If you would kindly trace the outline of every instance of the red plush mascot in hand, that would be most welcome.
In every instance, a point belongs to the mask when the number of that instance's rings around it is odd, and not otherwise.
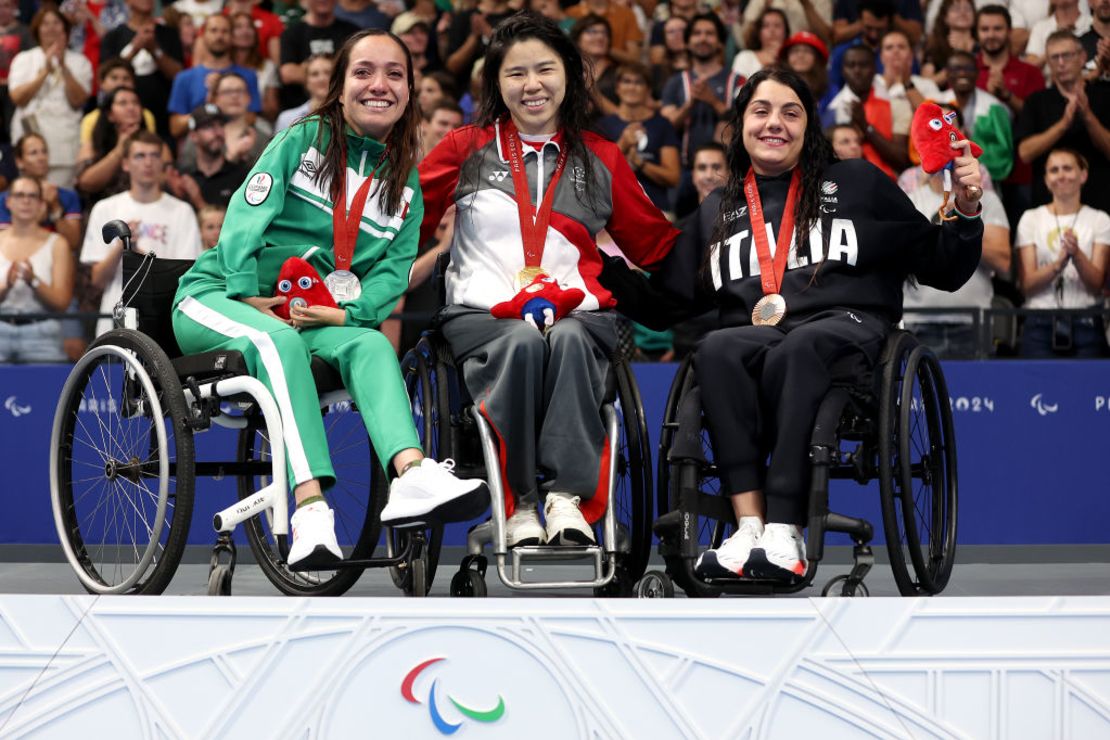
[[[298,257],[291,257],[284,262],[278,276],[275,297],[286,297],[286,302],[273,308],[274,313],[285,320],[290,319],[290,309],[294,306],[323,306],[337,308],[337,305],[318,273],[307,261]]]
[[[493,316],[500,319],[516,318],[529,322],[540,331],[544,331],[579,305],[584,299],[585,295],[582,290],[576,288],[562,289],[555,279],[541,273],[510,300],[494,305],[490,310]]]
[[[946,112],[937,104],[931,101],[926,101],[915,110],[911,126],[911,141],[921,157],[921,166],[926,173],[934,174],[944,168],[944,198],[940,211],[941,220],[951,220],[956,217],[946,214],[952,188],[951,181],[951,172],[954,159],[961,153],[950,145],[965,138],[955,125],[956,113],[951,111]],[[970,154],[978,159],[982,154],[982,148],[970,141]]]

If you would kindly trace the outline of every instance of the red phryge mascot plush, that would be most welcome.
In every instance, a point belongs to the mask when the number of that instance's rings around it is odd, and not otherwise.
[[[562,289],[555,279],[541,273],[511,299],[495,305],[490,310],[492,315],[498,319],[516,318],[523,319],[542,331],[548,328],[575,308],[584,300],[585,295],[582,290],[576,288]]]
[[[291,257],[284,262],[280,271],[276,286],[275,297],[286,297],[286,302],[273,308],[275,314],[287,321],[290,317],[290,309],[294,306],[317,306],[338,307],[317,271],[304,259],[297,257]]]
[[[946,215],[947,207],[952,189],[951,174],[954,159],[961,152],[951,148],[951,144],[964,138],[955,125],[956,112],[946,112],[937,104],[931,101],[926,101],[915,110],[911,126],[911,139],[921,158],[921,164],[924,171],[929,174],[934,174],[944,168],[944,199],[939,212],[942,220],[951,220],[956,217]],[[978,159],[982,154],[982,150],[975,142],[970,142],[971,154]]]

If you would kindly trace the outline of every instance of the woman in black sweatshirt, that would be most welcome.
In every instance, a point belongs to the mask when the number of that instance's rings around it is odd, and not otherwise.
[[[964,141],[955,142],[955,219],[933,226],[886,175],[864,160],[837,161],[821,131],[812,96],[803,80],[789,70],[767,69],[751,76],[734,103],[734,135],[728,150],[730,176],[726,187],[707,197],[653,282],[688,304],[716,303],[723,327],[708,334],[697,347],[694,366],[723,489],[730,493],[739,528],[720,547],[702,554],[695,569],[703,577],[757,577],[789,581],[805,573],[806,559],[802,530],[806,514],[809,468],[805,450],[819,405],[834,381],[867,377],[876,363],[887,334],[902,315],[902,285],[909,275],[923,284],[954,292],[972,275],[981,258],[980,172]]]

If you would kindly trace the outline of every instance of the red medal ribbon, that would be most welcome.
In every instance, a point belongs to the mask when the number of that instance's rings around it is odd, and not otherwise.
[[[524,262],[527,267],[540,267],[557,184],[565,168],[568,156],[568,148],[564,142],[561,146],[556,166],[538,209],[533,218],[533,204],[524,166],[522,144],[514,123],[510,118],[501,124],[501,144],[508,157],[514,185],[514,198],[518,207],[518,214],[524,249]],[[542,149],[537,156],[543,157]]]
[[[335,270],[350,270],[360,228],[361,219],[370,188],[375,176],[386,160],[388,150],[383,151],[380,161],[356,192],[351,208],[345,213],[347,197],[347,180],[346,147],[344,149],[342,172],[337,174],[341,179],[338,198],[333,205],[333,219]]]
[[[749,169],[744,182],[744,191],[747,202],[754,242],[760,266],[762,290],[765,295],[780,293],[781,286],[793,233],[796,202],[801,180],[800,170],[796,167],[793,172],[781,223],[776,241],[776,250],[772,259],[760,197],[757,187],[754,170]]]

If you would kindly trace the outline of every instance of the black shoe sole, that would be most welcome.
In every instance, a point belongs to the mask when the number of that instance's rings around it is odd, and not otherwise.
[[[484,482],[472,491],[444,503],[428,512],[416,515],[388,521],[382,520],[382,525],[395,528],[416,526],[430,524],[439,524],[471,520],[480,516],[488,509],[490,500],[488,488]]]
[[[287,564],[288,569],[293,572],[327,570],[334,570],[336,565],[343,560],[323,545],[318,545],[310,554],[295,564]]]
[[[785,569],[770,562],[762,548],[756,548],[751,551],[749,558],[744,567],[744,575],[748,578],[776,581],[785,584],[794,584],[802,578],[792,571]]]
[[[739,580],[742,576],[722,566],[716,558],[703,558],[700,565],[696,565],[694,571],[695,575],[702,580],[719,579],[724,579]]]
[[[548,538],[548,545],[559,546],[588,546],[595,545],[596,541],[592,537],[585,533],[574,529],[567,529],[558,533],[553,537]]]
[[[525,538],[516,542],[507,542],[507,547],[510,548],[521,547],[538,546],[542,544],[540,538],[537,537],[533,538]]]

